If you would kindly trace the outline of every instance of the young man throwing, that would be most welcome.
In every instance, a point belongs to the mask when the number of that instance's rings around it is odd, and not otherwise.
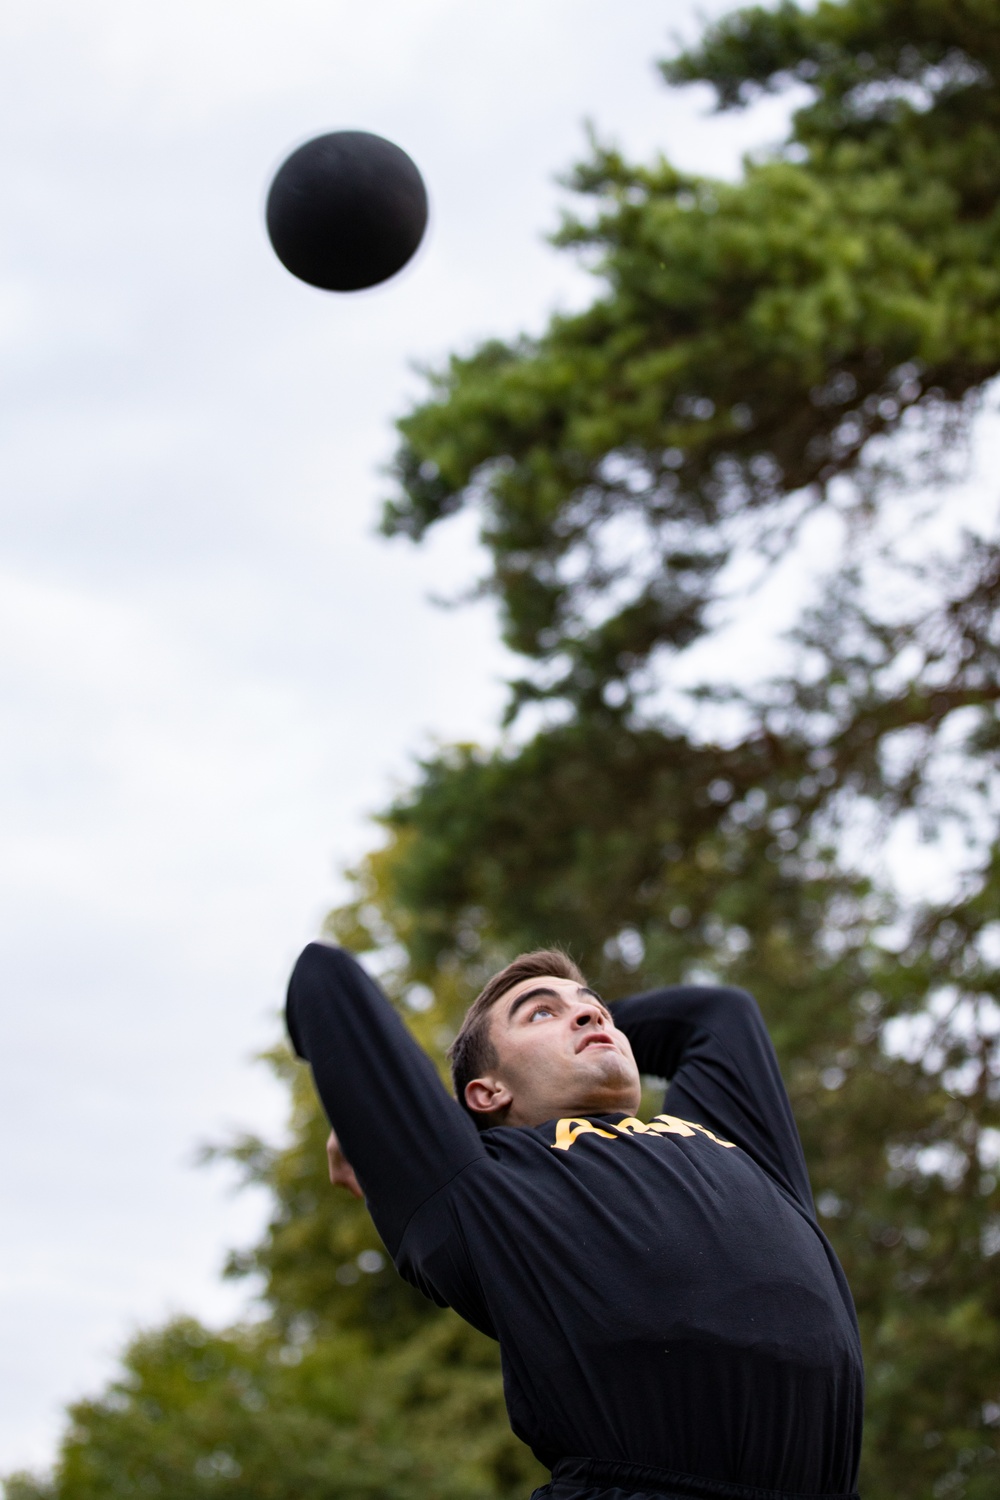
[[[332,1176],[362,1190],[377,1228],[402,1277],[500,1342],[507,1407],[513,1429],[552,1471],[551,1500],[626,1500],[665,1496],[696,1500],[777,1500],[781,1496],[844,1500],[855,1493],[864,1382],[856,1319],[844,1275],[815,1217],[801,1145],[764,1022],[750,995],[727,987],[670,986],[605,1007],[564,953],[526,954],[495,976],[470,1009],[451,1051],[457,1103],[369,975],[343,950],[312,943],[298,961],[289,987],[288,1026],[297,1054],[309,1062],[335,1136],[331,1143]],[[646,1124],[637,1119],[641,1071],[670,1078],[662,1113]]]

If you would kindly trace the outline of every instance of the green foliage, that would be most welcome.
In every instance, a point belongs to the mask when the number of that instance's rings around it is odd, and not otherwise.
[[[513,711],[525,698],[558,696],[591,711],[611,687],[618,702],[643,692],[652,658],[684,648],[708,629],[721,568],[735,548],[772,548],[804,504],[824,502],[839,476],[866,476],[872,464],[872,440],[919,418],[940,442],[986,379],[1000,369],[1000,98],[995,83],[1000,24],[991,2],[856,3],[736,13],[709,30],[703,46],[664,67],[671,82],[709,81],[723,109],[794,78],[812,93],[783,152],[747,164],[737,184],[682,174],[665,161],[639,167],[600,145],[570,181],[594,208],[565,224],[555,240],[587,255],[605,289],[584,313],[555,319],[541,336],[456,357],[432,381],[431,398],[400,422],[399,493],[386,507],[385,530],[415,536],[464,505],[478,506],[492,567],[484,586],[500,600],[508,644],[538,664],[514,694]]]
[[[523,1485],[531,1471],[500,1426],[502,1410],[493,1357],[487,1342],[453,1318],[439,1319],[432,1334],[378,1360],[367,1357],[364,1338],[313,1338],[302,1328],[283,1341],[270,1324],[213,1334],[187,1319],[137,1339],[125,1354],[122,1374],[99,1399],[74,1405],[58,1468],[51,1484],[17,1476],[7,1484],[10,1500],[69,1495],[87,1500],[163,1495],[175,1500],[198,1500],[223,1494],[234,1500],[327,1500],[331,1493],[352,1500],[488,1497],[508,1492],[493,1481],[498,1472]],[[455,1365],[461,1366],[462,1380],[450,1378]],[[457,1445],[453,1432],[472,1434]]]
[[[511,705],[559,699],[497,748],[451,747],[428,761],[383,820],[386,841],[355,873],[355,898],[329,918],[329,933],[374,961],[419,1039],[438,1058],[483,978],[521,947],[564,942],[610,997],[669,978],[717,976],[755,991],[772,1029],[809,1158],[820,1211],[855,1289],[870,1375],[864,1490],[870,1500],[987,1500],[1000,1477],[1000,842],[995,791],[1000,750],[1000,542],[985,531],[957,541],[940,516],[924,522],[903,477],[933,475],[1000,363],[1000,11],[984,0],[847,0],[736,13],[707,28],[700,46],[663,65],[671,85],[707,80],[727,110],[795,82],[808,93],[787,145],[728,184],[679,173],[664,160],[638,167],[598,144],[572,181],[591,206],[556,236],[594,265],[600,292],[587,312],[555,319],[538,338],[484,345],[432,378],[428,399],[405,418],[386,530],[416,538],[462,506],[477,505],[508,642],[528,660]],[[182,1321],[137,1339],[105,1394],[76,1406],[52,1479],[10,1478],[7,1500],[99,1500],[160,1493],[306,1500],[325,1495],[511,1500],[538,1482],[538,1468],[506,1429],[495,1346],[408,1290],[385,1263],[364,1209],[326,1184],[321,1117],[302,1073],[276,1052],[293,1092],[290,1143],[276,1150],[249,1136],[228,1151],[270,1193],[274,1212],[261,1243],[229,1264],[262,1286],[261,1321],[217,1334]],[[718,600],[733,593],[732,557],[773,560],[793,545],[800,518],[823,505],[843,518],[824,587],[796,628],[793,661],[775,677],[729,686],[724,656],[701,686],[683,658],[724,623]],[[900,879],[921,835],[946,869],[931,900]]]

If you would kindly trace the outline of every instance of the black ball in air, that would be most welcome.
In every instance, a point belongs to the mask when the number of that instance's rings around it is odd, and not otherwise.
[[[271,243],[282,264],[299,279],[324,290],[347,292],[374,286],[396,274],[417,250],[427,224],[428,204],[425,186],[416,165],[400,147],[377,135],[361,131],[339,131],[314,138],[293,152],[278,169],[267,198],[266,223]]]

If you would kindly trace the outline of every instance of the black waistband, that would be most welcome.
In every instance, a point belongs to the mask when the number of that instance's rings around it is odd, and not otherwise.
[[[536,1491],[536,1495],[554,1500],[568,1500],[571,1495],[585,1491],[618,1490],[627,1494],[656,1496],[656,1500],[860,1500],[856,1491],[848,1494],[816,1493],[806,1494],[753,1487],[662,1470],[651,1467],[580,1458],[563,1458],[554,1465],[552,1484]]]

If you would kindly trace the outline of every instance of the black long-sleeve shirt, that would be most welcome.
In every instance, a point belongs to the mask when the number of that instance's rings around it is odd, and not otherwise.
[[[547,1466],[571,1456],[648,1467],[692,1493],[718,1493],[718,1483],[804,1496],[844,1496],[855,1490],[864,1381],[856,1321],[844,1275],[815,1218],[803,1153],[770,1040],[754,1000],[739,989],[675,985],[617,1003],[613,1022],[628,1035],[641,1071],[671,1078],[662,1113],[647,1125],[619,1113],[479,1132],[367,973],[344,951],[312,943],[298,961],[289,988],[288,1025],[295,1048],[310,1063],[324,1108],[360,1181],[376,1226],[402,1277],[500,1342],[507,1406],[513,1429]]]

